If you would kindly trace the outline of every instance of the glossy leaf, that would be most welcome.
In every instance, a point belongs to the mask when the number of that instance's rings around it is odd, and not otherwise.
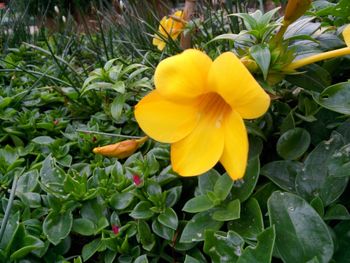
[[[193,213],[201,212],[206,211],[213,207],[215,205],[207,195],[201,195],[193,198],[188,201],[187,201],[182,210],[186,212]]]
[[[248,199],[254,190],[255,187],[258,180],[259,175],[260,171],[260,162],[258,157],[249,160],[245,175],[242,180],[238,181],[236,181],[233,185],[231,192],[233,198],[238,198],[242,202],[243,202]]]
[[[342,82],[344,83],[339,83],[331,86],[327,88],[322,92],[320,94],[314,93],[314,97],[315,101],[323,107],[336,112],[348,115],[350,114],[350,82]]]
[[[271,225],[275,225],[276,233],[276,248],[285,263],[306,262],[316,257],[320,263],[328,263],[332,256],[334,247],[332,239],[327,226],[315,210],[304,200],[299,196],[289,193],[284,193],[277,191],[272,194],[268,201],[268,209]]]
[[[263,219],[259,204],[256,199],[250,197],[246,202],[242,204],[241,212],[240,213],[240,218],[232,221],[228,225],[228,229],[234,231],[243,237],[243,238],[248,239],[256,240],[258,234],[262,232],[264,227],[263,223]]]
[[[302,156],[306,151],[308,148],[310,144],[311,140],[310,134],[304,129],[300,128],[294,128],[282,134],[277,143],[277,151],[279,155],[285,159],[290,160],[295,160]]]
[[[268,45],[264,44],[259,44],[251,47],[249,51],[252,58],[255,60],[259,67],[262,73],[265,80],[266,80],[270,64],[271,58],[271,54]]]
[[[217,230],[221,227],[223,223],[212,219],[212,213],[206,212],[202,212],[194,215],[190,221],[188,221],[181,235],[180,242],[184,243],[188,243],[200,241],[204,240],[204,232],[208,229]]]
[[[295,182],[297,174],[302,168],[303,164],[296,161],[285,160],[283,161],[277,161],[271,162],[262,167],[261,172],[261,174],[267,177],[277,185],[284,190],[292,192],[295,192]]]
[[[238,258],[242,253],[244,241],[238,234],[232,231],[228,231],[227,233],[210,229],[208,229],[205,233],[204,252],[209,255],[213,263],[232,263],[236,262]]]
[[[67,237],[71,230],[73,222],[73,217],[71,212],[67,212],[62,214],[60,214],[54,211],[50,213],[49,213],[47,217],[45,219],[43,225],[43,231],[44,233],[52,244],[57,245],[62,240],[66,237]]]
[[[257,244],[255,247],[249,246],[245,248],[242,254],[239,258],[237,262],[238,263],[270,263],[272,258],[272,254],[274,246],[275,240],[275,229],[273,226],[269,228],[260,233],[257,237]]]

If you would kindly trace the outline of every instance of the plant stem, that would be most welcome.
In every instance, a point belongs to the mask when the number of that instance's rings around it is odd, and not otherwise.
[[[197,0],[186,0],[185,3],[183,19],[188,22],[191,18],[194,12],[196,1]],[[183,32],[181,35],[180,45],[182,49],[187,49],[191,47],[191,36],[189,31],[186,35]]]
[[[349,55],[350,55],[350,47],[347,47],[343,48],[326,52],[314,55],[304,58],[295,61],[288,65],[285,69],[287,71],[296,69],[304,66],[310,64],[323,60],[324,60],[340,56]]]
[[[2,221],[0,231],[0,241],[1,243],[4,234],[10,214],[13,203],[14,198],[18,180],[19,176],[16,174],[15,174],[11,190],[10,195],[6,209],[3,220]],[[20,175],[24,172],[25,168],[23,168],[20,173]]]
[[[91,134],[96,134],[115,137],[128,138],[137,139],[144,138],[141,136],[133,136],[118,134],[114,134],[101,132],[95,131],[83,130],[77,129],[76,132],[81,132]]]

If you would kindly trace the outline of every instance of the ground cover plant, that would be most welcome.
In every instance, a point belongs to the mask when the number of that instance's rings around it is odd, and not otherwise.
[[[338,263],[349,262],[350,228],[349,200],[350,152],[350,23],[349,18],[350,2],[346,0],[330,1],[289,0],[284,10],[278,8],[262,11],[251,7],[264,6],[262,1],[251,3],[231,1],[215,5],[206,1],[176,1],[163,19],[154,6],[155,2],[142,5],[137,1],[126,2],[116,20],[105,2],[96,13],[97,31],[73,31],[75,21],[68,14],[65,22],[60,18],[55,32],[50,32],[44,27],[33,34],[20,31],[18,26],[33,15],[19,19],[15,8],[1,11],[2,31],[0,65],[0,221],[0,262],[219,262],[258,263],[279,262]]]

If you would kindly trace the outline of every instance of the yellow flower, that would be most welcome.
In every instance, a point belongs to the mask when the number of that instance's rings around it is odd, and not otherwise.
[[[296,69],[319,61],[337,57],[339,56],[350,55],[350,25],[347,25],[343,31],[342,34],[347,47],[342,48],[326,52],[321,53],[307,57],[294,61],[285,68],[285,71],[293,71]]]
[[[146,136],[141,138],[136,140],[136,139],[127,140],[113,144],[94,148],[93,151],[96,154],[100,154],[104,156],[111,157],[120,158],[120,159],[129,157],[131,155],[149,138]]]
[[[171,161],[174,171],[183,176],[190,176],[199,175],[209,170],[219,161],[225,168],[228,174],[234,179],[242,178],[245,172],[248,152],[248,142],[247,133],[243,119],[252,119],[263,115],[269,107],[270,99],[254,78],[236,56],[232,52],[227,52],[221,55],[213,61],[205,54],[198,50],[189,49],[180,54],[161,61],[156,69],[154,78],[156,89],[143,98],[135,107],[135,118],[144,132],[152,138],[158,141],[171,144]]]
[[[183,16],[183,12],[181,11],[177,11],[169,17],[163,17],[161,21],[160,20],[160,25],[158,31],[159,35],[155,35],[153,39],[153,45],[157,46],[158,49],[162,51],[167,43],[162,39],[169,39],[169,35],[174,41],[182,31],[185,25],[183,21],[182,22]]]

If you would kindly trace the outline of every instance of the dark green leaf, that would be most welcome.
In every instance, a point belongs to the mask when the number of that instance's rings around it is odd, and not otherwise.
[[[206,212],[202,212],[193,216],[191,220],[187,222],[187,223],[181,235],[180,242],[183,243],[190,243],[204,240],[204,231],[207,229],[212,229],[213,231],[217,230],[222,226],[223,222],[219,222],[212,219],[212,213]]]
[[[136,219],[147,219],[153,216],[153,212],[150,209],[152,206],[150,202],[146,201],[141,201],[136,205],[132,211],[131,210],[130,216]]]
[[[324,220],[350,220],[350,215],[347,209],[344,205],[340,204],[335,204],[337,205],[332,206],[329,208],[327,210],[324,217]]]
[[[296,162],[298,161],[292,161],[286,160],[284,161],[276,161],[266,164],[261,170],[261,174],[267,177],[277,185],[281,188],[287,191],[291,192],[295,192],[295,182],[297,174],[302,168],[303,167],[302,163]]]
[[[242,202],[243,202],[248,199],[254,190],[256,184],[259,176],[260,170],[260,162],[258,157],[249,160],[245,175],[242,180],[238,181],[236,181],[233,185],[231,192],[234,198],[238,198]]]
[[[165,226],[166,226],[174,230],[176,230],[178,225],[178,219],[177,215],[173,209],[171,208],[166,208],[165,211],[158,216],[158,221]]]
[[[336,236],[336,244],[337,244],[333,259],[337,262],[342,263],[350,263],[350,248],[349,250],[350,244],[350,222],[349,220],[347,221],[343,221],[336,225],[334,229],[334,232]]]
[[[44,233],[52,244],[57,245],[62,240],[66,237],[67,237],[71,230],[73,222],[73,217],[71,212],[67,212],[62,214],[60,214],[54,211],[50,213],[49,213],[47,217],[45,219],[43,223],[43,231]]]
[[[195,213],[209,210],[211,208],[215,205],[207,195],[201,195],[193,198],[186,202],[182,210],[186,212],[193,213]]]
[[[217,208],[213,214],[213,219],[219,221],[228,221],[238,219],[240,216],[240,203],[239,199],[235,199],[223,207],[221,207]]]
[[[95,254],[102,244],[100,239],[96,239],[91,242],[85,245],[84,246],[82,250],[82,257],[84,261],[85,262]]]
[[[315,210],[304,200],[298,196],[290,193],[284,193],[277,191],[272,194],[268,201],[268,208],[271,225],[275,225],[276,233],[276,248],[285,263],[306,262],[316,257],[322,263],[328,263],[332,256],[333,252],[333,242],[327,226]]]
[[[309,147],[311,140],[310,134],[304,129],[300,128],[295,128],[291,130],[289,130],[283,134],[282,135],[279,139],[277,143],[277,151],[279,155],[285,159],[289,160],[293,160],[297,159],[303,155]]]
[[[258,234],[262,232],[264,227],[263,224],[263,219],[259,204],[256,199],[250,198],[244,203],[242,205],[240,216],[240,218],[230,222],[228,226],[229,230],[233,230],[244,238],[256,240]]]
[[[238,234],[232,231],[228,231],[227,233],[210,229],[205,232],[204,252],[209,255],[213,263],[232,263],[236,262],[238,258],[242,253],[244,241]]]
[[[85,236],[89,236],[94,234],[95,232],[95,224],[91,221],[89,219],[83,218],[77,218],[79,219],[74,219],[73,223],[72,230],[73,231],[81,235]]]
[[[126,208],[132,203],[133,199],[133,194],[129,192],[125,192],[121,193],[116,193],[111,196],[110,203],[113,208],[117,210],[122,210]]]
[[[221,175],[214,185],[214,192],[217,197],[222,201],[226,199],[230,192],[233,184],[233,180],[226,174]]]
[[[242,254],[239,258],[237,262],[238,263],[270,263],[271,261],[275,240],[275,230],[273,226],[269,228],[268,228],[257,236],[258,243],[257,243],[256,247],[249,246],[245,248]]]
[[[322,92],[320,94],[316,93],[313,94],[315,101],[323,107],[336,112],[348,115],[350,114],[350,82],[342,82],[344,83],[339,83],[331,86],[327,88]]]

